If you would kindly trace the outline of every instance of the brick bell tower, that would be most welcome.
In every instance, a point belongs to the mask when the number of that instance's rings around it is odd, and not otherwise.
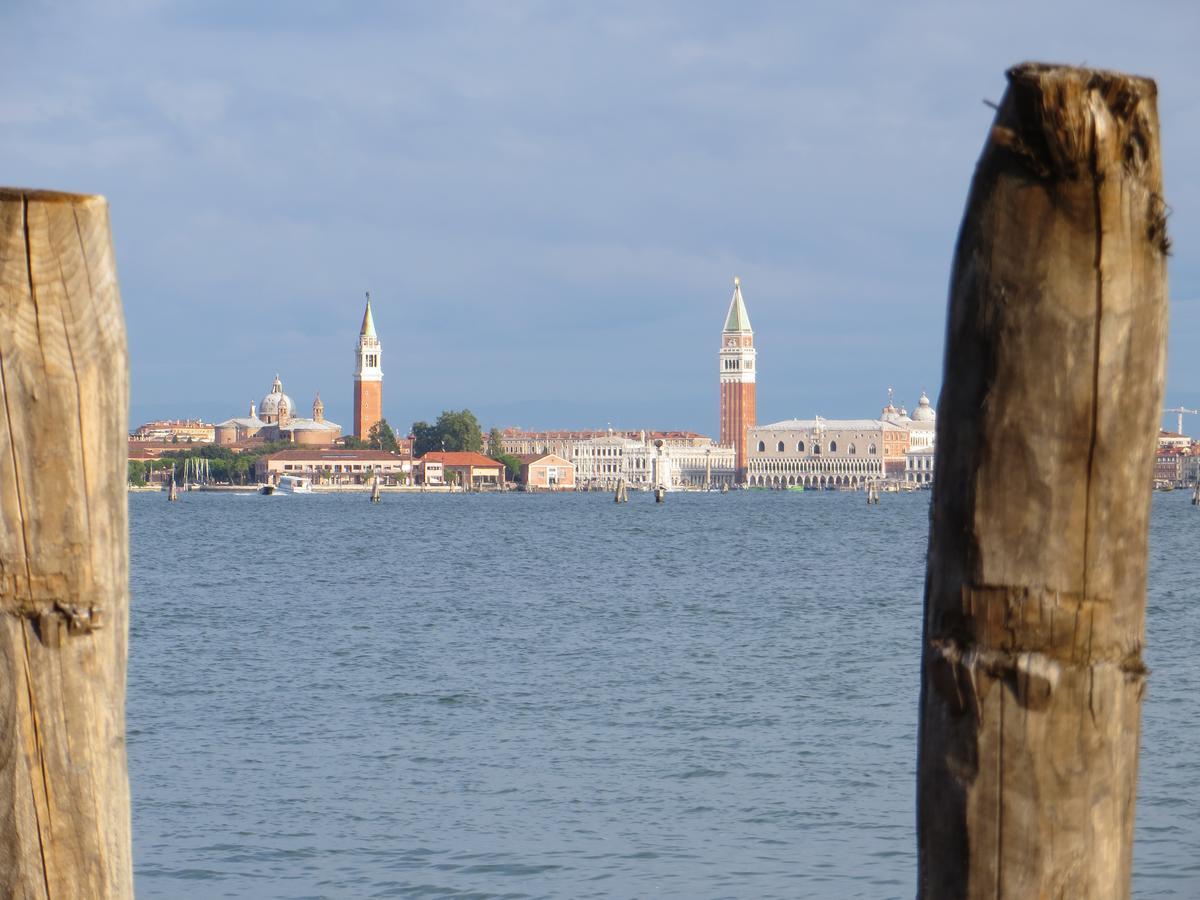
[[[366,439],[371,429],[382,417],[382,393],[381,346],[374,327],[369,291],[366,295],[366,306],[356,348],[356,367],[354,375],[354,435],[360,439]]]
[[[736,482],[745,484],[747,468],[747,430],[756,424],[756,376],[755,365],[756,351],[753,344],[753,333],[741,292],[739,279],[735,276],[733,294],[722,334],[719,358],[720,406],[720,446],[732,446],[735,450]]]

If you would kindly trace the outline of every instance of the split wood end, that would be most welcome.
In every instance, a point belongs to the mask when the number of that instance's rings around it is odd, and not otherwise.
[[[107,199],[101,194],[80,194],[51,190],[22,188],[18,187],[0,186],[0,202],[23,201],[28,202],[72,204],[82,206],[87,206],[95,204],[107,204]]]

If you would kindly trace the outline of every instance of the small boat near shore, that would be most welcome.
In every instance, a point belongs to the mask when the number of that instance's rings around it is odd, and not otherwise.
[[[277,482],[276,489],[279,493],[288,494],[308,494],[313,492],[311,479],[302,476],[282,475]]]

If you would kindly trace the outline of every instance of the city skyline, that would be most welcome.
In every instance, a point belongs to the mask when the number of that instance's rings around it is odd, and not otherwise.
[[[714,323],[724,312],[729,277],[740,274],[752,303],[762,360],[757,419],[874,414],[891,384],[912,407],[921,389],[938,396],[949,264],[970,178],[1008,66],[1027,58],[1083,62],[1145,73],[1158,79],[1173,256],[1167,405],[1200,408],[1200,365],[1187,350],[1200,336],[1200,267],[1196,265],[1200,83],[1189,40],[1200,14],[1186,4],[1163,4],[1134,31],[1096,4],[1020,5],[1002,10],[927,3],[895,8],[801,10],[773,3],[740,10],[705,3],[558,9],[537,3],[410,8],[289,4],[287,19],[234,4],[171,4],[142,0],[99,10],[13,6],[0,13],[8,33],[20,34],[0,112],[8,136],[0,155],[8,183],[104,193],[111,203],[114,241],[129,332],[132,382],[131,424],[162,417],[227,418],[278,371],[298,398],[321,392],[331,420],[350,424],[348,344],[369,288],[389,350],[384,416],[400,428],[467,405],[485,422],[533,427],[666,427],[718,432],[710,381]]]

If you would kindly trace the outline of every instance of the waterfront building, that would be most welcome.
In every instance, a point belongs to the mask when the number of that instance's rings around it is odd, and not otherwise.
[[[888,476],[886,463],[889,449],[901,461],[897,476],[903,478],[905,452],[908,448],[908,431],[901,425],[883,419],[835,420],[818,417],[811,420],[788,420],[749,429],[747,480],[751,486],[774,487],[856,487]]]
[[[721,446],[732,447],[735,452],[735,480],[740,483],[745,482],[747,475],[747,433],[756,423],[756,351],[754,347],[753,333],[740,288],[740,279],[735,277],[733,294],[722,333],[719,355],[720,419],[718,440]]]
[[[521,463],[520,480],[526,490],[572,490],[575,486],[575,465],[568,460],[556,454],[535,454],[519,455]]]
[[[452,474],[454,484],[467,486],[473,489],[501,486],[504,482],[504,464],[476,452],[464,451],[447,451],[443,452],[429,452],[417,460],[415,470],[418,483],[431,485],[450,483]]]
[[[371,429],[382,417],[382,392],[381,345],[375,330],[369,292],[356,348],[356,364],[354,376],[353,421],[354,435],[361,440],[367,439]]]
[[[1154,475],[1155,483],[1169,484],[1173,486],[1178,486],[1185,483],[1186,471],[1189,454],[1179,447],[1161,447],[1156,451]]]
[[[577,482],[588,487],[611,489],[622,479],[631,487],[650,487],[661,484],[670,489],[693,487],[717,486],[736,483],[736,460],[734,447],[717,446],[711,439],[696,435],[685,437],[679,432],[674,440],[643,432],[636,438],[620,433],[612,433],[574,443],[572,459],[575,465]]]
[[[905,453],[905,464],[904,481],[908,484],[922,486],[932,484],[934,472],[935,458],[935,449],[931,446],[926,447],[913,447]]]
[[[1168,431],[1160,429],[1158,436],[1158,445],[1159,449],[1168,448],[1182,450],[1189,450],[1191,446],[1191,439],[1187,436],[1181,433]]]
[[[324,419],[324,407],[318,393],[314,399],[311,418],[296,417],[294,401],[283,391],[281,379],[277,374],[270,390],[257,406],[251,402],[248,416],[232,418],[217,424],[214,429],[215,444],[226,446],[249,441],[265,442],[283,440],[311,446],[325,446],[333,444],[341,435],[341,426]]]
[[[719,487],[726,484],[731,486],[737,483],[736,451],[734,447],[723,447],[710,442],[704,446],[663,446],[662,456],[669,461],[671,477],[668,487],[677,488],[691,487],[696,488]]]
[[[646,446],[644,442],[619,433],[608,433],[601,436],[575,442],[572,449],[572,460],[575,466],[578,483],[592,487],[613,488],[621,478],[632,485],[650,483],[649,456],[645,451]]]
[[[140,425],[130,436],[130,440],[141,441],[167,441],[179,443],[205,443],[214,441],[214,425],[200,420],[158,420]]]
[[[329,447],[323,448],[289,449],[261,457],[255,462],[255,476],[258,481],[275,483],[284,474],[308,477],[316,484],[367,484],[377,472],[386,481],[393,482],[404,481],[412,470],[412,461],[400,454],[374,450],[350,450]]]
[[[415,483],[424,486],[444,486],[446,483],[444,475],[443,463],[439,460],[422,457],[414,461],[413,468]]]
[[[1187,485],[1194,485],[1200,482],[1200,444],[1190,444],[1182,463],[1182,471],[1183,483]]]
[[[685,431],[650,431],[644,430],[616,431],[612,429],[531,431],[510,427],[501,431],[501,444],[504,453],[516,456],[552,453],[569,460],[574,458],[576,445],[581,442],[614,435],[644,443],[661,440],[666,447],[702,447],[714,446],[711,438],[695,432]]]

